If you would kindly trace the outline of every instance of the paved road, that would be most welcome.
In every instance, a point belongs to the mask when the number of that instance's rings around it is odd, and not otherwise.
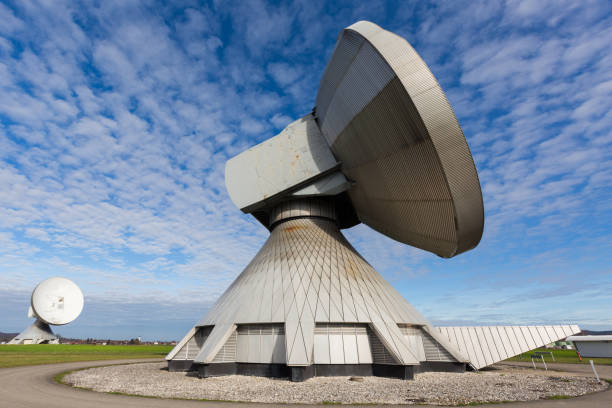
[[[547,361],[547,365],[548,369],[558,371],[566,371],[590,377],[594,377],[594,375],[590,364],[574,364],[552,363]],[[612,365],[595,365],[596,370],[601,379],[602,378],[612,379]],[[533,366],[531,362],[503,362],[496,365],[503,367],[510,367],[508,366],[532,368]],[[544,370],[542,363],[538,363],[537,366],[538,370]]]
[[[113,361],[82,362],[8,368],[0,369],[0,408],[107,408],[111,407],[148,408],[167,407],[171,408],[186,407],[201,407],[243,408],[250,406],[273,408],[287,405],[228,403],[160,399],[133,397],[100,393],[77,389],[53,382],[53,376],[61,372],[87,367],[109,364],[155,360],[121,360]],[[603,407],[612,407],[612,387],[607,391],[588,395],[568,400],[544,401],[502,404],[504,408],[556,408],[569,407],[580,408]],[[570,369],[578,367],[569,364]],[[489,408],[493,405],[482,405]]]

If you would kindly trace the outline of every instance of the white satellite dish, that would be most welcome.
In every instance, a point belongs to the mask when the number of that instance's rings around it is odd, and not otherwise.
[[[64,325],[73,321],[79,316],[83,308],[84,302],[83,294],[77,285],[72,281],[68,279],[59,277],[54,277],[41,282],[34,290],[31,297],[31,304],[33,311],[38,318],[44,322],[53,325]]]
[[[81,290],[74,282],[66,278],[58,277],[52,277],[41,282],[34,290],[31,297],[31,306],[27,317],[36,317],[37,319],[33,324],[9,342],[9,344],[26,344],[57,343],[59,339],[53,333],[49,325],[65,325],[75,320],[80,314],[83,308],[84,302],[84,298]]]

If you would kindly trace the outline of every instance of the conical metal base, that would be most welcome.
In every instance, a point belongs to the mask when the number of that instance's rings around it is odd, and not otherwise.
[[[334,370],[324,370],[332,366],[359,366],[357,372],[362,374],[365,366],[381,365],[414,367],[433,361],[464,365],[465,359],[395,290],[355,251],[338,229],[333,204],[315,199],[287,202],[270,212],[271,235],[261,250],[210,311],[167,356],[171,368],[186,368],[193,363],[200,366],[212,366],[200,371],[207,375],[223,372],[211,367],[216,364],[271,365],[302,367],[307,376]],[[267,375],[274,371],[267,366],[262,370],[255,370]]]
[[[31,344],[52,343],[56,343],[60,340],[52,331],[49,325],[38,319],[27,328],[10,341],[7,344]]]

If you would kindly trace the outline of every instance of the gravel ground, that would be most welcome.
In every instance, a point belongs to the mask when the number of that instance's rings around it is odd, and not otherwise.
[[[607,384],[599,384],[592,378],[576,376],[555,372],[534,372],[529,370],[511,369],[461,373],[425,373],[416,375],[414,380],[408,381],[376,377],[365,377],[363,382],[349,381],[349,377],[315,377],[299,384],[283,379],[242,376],[230,376],[200,379],[193,374],[168,372],[165,363],[146,363],[95,368],[75,372],[63,377],[66,383],[102,392],[115,392],[171,398],[177,398],[285,403],[316,403],[331,402],[354,403],[409,404],[431,404],[446,405],[467,404],[471,402],[520,401],[541,399],[557,395],[576,396],[605,389]]]

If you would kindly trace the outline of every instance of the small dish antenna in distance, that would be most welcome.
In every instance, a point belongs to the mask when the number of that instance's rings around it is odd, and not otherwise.
[[[41,282],[34,290],[31,297],[31,306],[34,313],[39,319],[45,323],[53,325],[65,325],[75,320],[80,314],[83,308],[84,302],[84,298],[81,290],[74,282],[66,278],[58,277],[52,277]]]

